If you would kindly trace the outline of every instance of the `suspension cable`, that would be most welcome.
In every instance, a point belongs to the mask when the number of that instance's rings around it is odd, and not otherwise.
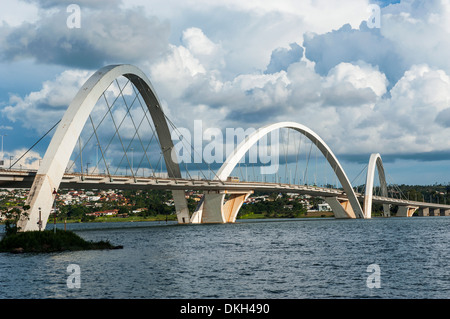
[[[61,119],[60,119],[36,142],[21,156],[11,165],[10,165],[9,169],[10,169],[21,159],[33,148],[46,136],[60,123]]]

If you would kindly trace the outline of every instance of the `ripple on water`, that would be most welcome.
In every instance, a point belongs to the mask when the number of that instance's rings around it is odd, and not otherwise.
[[[448,298],[450,290],[450,234],[447,230],[450,225],[450,217],[434,218],[398,218],[363,220],[333,220],[246,221],[231,225],[203,225],[179,226],[172,224],[145,223],[89,224],[67,225],[87,240],[108,240],[115,244],[125,246],[120,250],[69,252],[41,255],[36,254],[22,255],[0,254],[0,298],[7,298]],[[69,275],[66,267],[70,264],[80,265],[81,289],[68,289],[66,282]],[[366,286],[368,275],[367,266],[374,263],[380,266],[381,289],[371,289]]]

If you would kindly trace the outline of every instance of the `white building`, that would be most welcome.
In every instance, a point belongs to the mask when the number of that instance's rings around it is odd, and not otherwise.
[[[318,211],[331,211],[331,208],[328,203],[324,203],[322,204],[318,204]]]

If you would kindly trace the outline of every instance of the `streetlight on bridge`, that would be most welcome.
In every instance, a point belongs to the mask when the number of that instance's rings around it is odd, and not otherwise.
[[[132,146],[131,151],[131,160],[132,158],[131,163],[131,174],[134,175],[133,168],[134,155],[133,152],[134,148]]]
[[[4,156],[3,144],[3,140],[4,136],[7,136],[7,134],[2,134],[4,135],[0,135],[1,137],[1,150],[0,165],[4,165],[4,158],[3,160]]]

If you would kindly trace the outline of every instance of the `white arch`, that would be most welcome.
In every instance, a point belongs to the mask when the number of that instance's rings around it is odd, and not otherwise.
[[[293,129],[299,132],[305,136],[315,144],[325,157],[335,172],[347,196],[356,218],[365,218],[362,209],[354,191],[341,165],[331,150],[327,145],[314,131],[303,125],[293,122],[280,122],[264,126],[259,129],[242,141],[221,167],[217,174],[216,179],[224,181],[228,178],[235,167],[248,150],[264,136],[270,132],[277,129],[284,128]]]
[[[387,186],[383,164],[379,153],[373,153],[370,157],[367,172],[365,189],[364,206],[364,212],[365,218],[371,218],[372,207],[373,193],[373,186],[374,182],[375,168],[377,168],[380,183],[381,193],[382,196],[387,197],[388,195]],[[389,212],[389,205],[383,204],[384,215],[386,216],[390,215]]]
[[[93,108],[103,93],[115,79],[121,76],[127,77],[139,91],[149,110],[157,132],[168,172],[170,177],[181,177],[180,169],[176,161],[171,161],[171,150],[173,146],[168,126],[160,103],[148,78],[141,70],[134,66],[126,65],[112,65],[104,67],[93,74],[83,85],[67,109],[50,143],[37,173],[26,202],[30,207],[28,220],[25,218],[19,221],[20,231],[38,230],[39,215],[41,212],[42,229],[44,229],[52,206],[53,198],[52,192],[59,187],[66,168],[78,138]],[[179,221],[184,217],[186,221],[190,221],[184,191],[172,191]]]

